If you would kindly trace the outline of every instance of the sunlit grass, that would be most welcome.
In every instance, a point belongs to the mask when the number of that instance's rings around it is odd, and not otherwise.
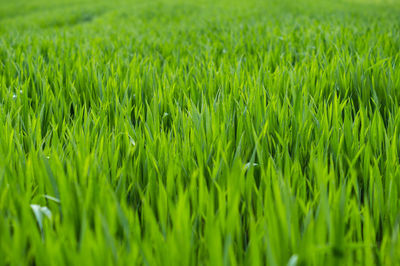
[[[287,1],[163,1],[145,2],[53,1],[45,0],[26,2],[0,1],[0,265],[96,265],[119,264],[170,265],[380,265],[400,264],[400,145],[400,8],[396,1],[371,2]]]

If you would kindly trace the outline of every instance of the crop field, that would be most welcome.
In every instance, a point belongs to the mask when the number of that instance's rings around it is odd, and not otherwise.
[[[0,0],[0,265],[289,265],[400,265],[400,0],[246,0],[157,0],[153,1],[125,0]]]

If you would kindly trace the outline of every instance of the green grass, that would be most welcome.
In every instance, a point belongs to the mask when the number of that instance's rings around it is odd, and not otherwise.
[[[228,1],[222,0],[176,1],[100,1],[0,0],[0,265],[109,265],[113,264],[146,265],[395,265],[400,263],[400,3],[395,0],[300,1]]]

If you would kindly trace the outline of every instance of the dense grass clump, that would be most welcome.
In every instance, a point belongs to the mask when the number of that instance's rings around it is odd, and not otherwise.
[[[400,4],[396,0],[319,1],[231,1],[219,0],[181,1],[175,0],[137,1],[0,0],[0,265],[98,265],[121,264],[156,265],[395,265],[400,263]]]

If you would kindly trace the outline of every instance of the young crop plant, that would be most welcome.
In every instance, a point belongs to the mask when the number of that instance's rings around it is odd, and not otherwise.
[[[214,0],[154,0],[52,0],[0,0],[0,265],[290,265],[400,265],[400,2],[396,0],[283,0]]]

